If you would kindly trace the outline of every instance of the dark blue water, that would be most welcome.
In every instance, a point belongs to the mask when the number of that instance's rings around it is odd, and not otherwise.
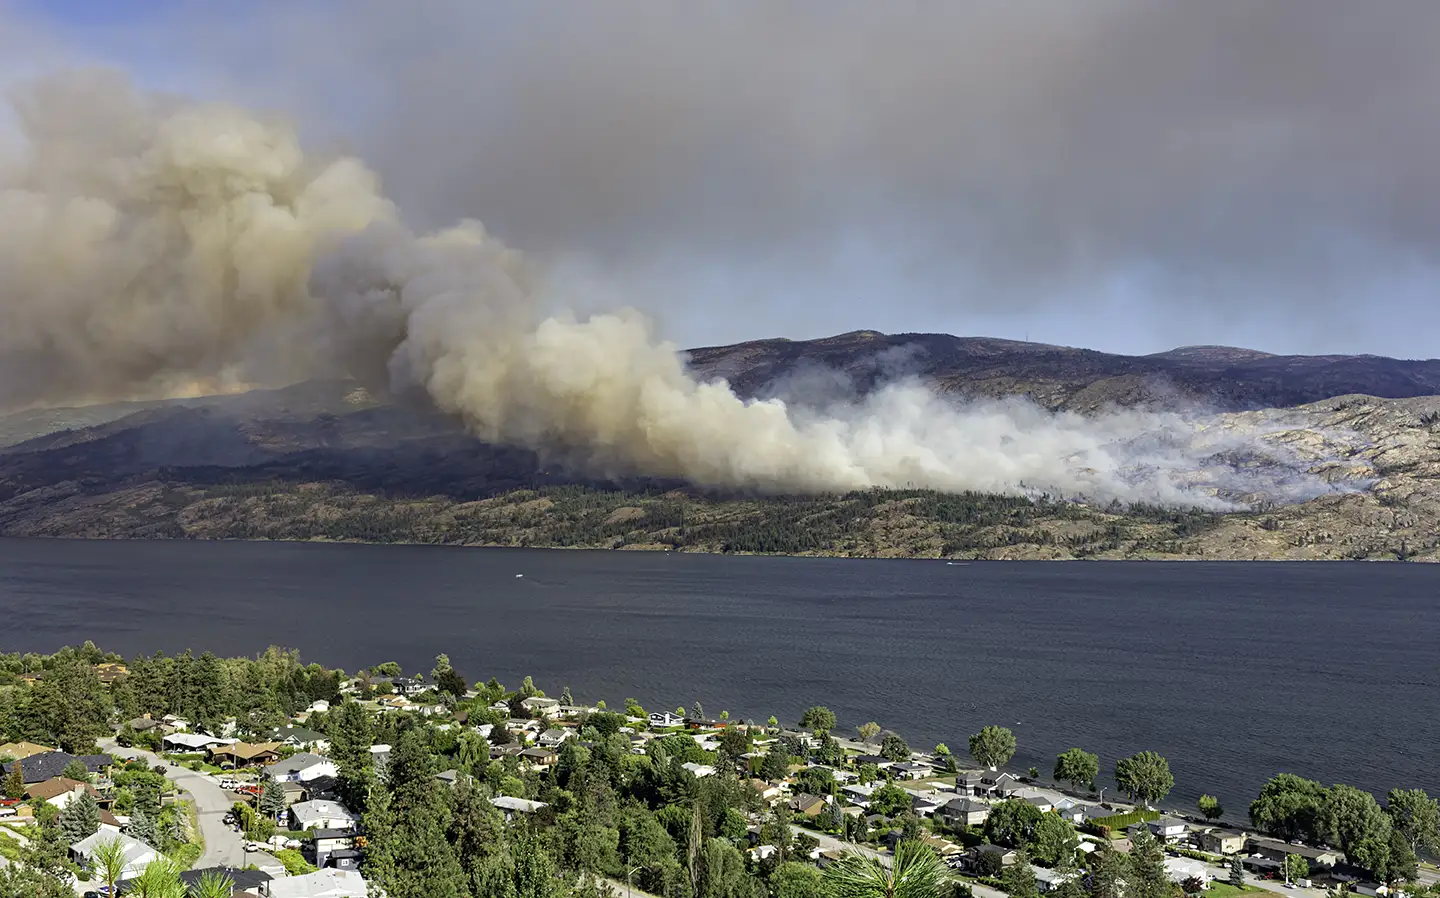
[[[926,748],[942,740],[963,755],[967,735],[992,722],[1012,727],[1020,744],[1015,766],[1051,769],[1055,753],[1075,745],[1099,753],[1107,772],[1117,757],[1150,748],[1168,757],[1178,784],[1169,805],[1189,806],[1202,791],[1218,795],[1236,817],[1266,778],[1281,770],[1383,792],[1396,785],[1440,792],[1440,566],[1392,564],[1002,563],[768,558],[628,553],[249,543],[0,541],[0,649],[47,651],[88,638],[123,654],[190,649],[250,655],[272,644],[299,648],[306,658],[351,670],[390,659],[426,672],[441,651],[471,680],[496,676],[512,686],[527,674],[553,695],[569,684],[578,699],[616,703],[631,695],[656,708],[703,703],[707,713],[794,721],[808,704],[827,703],[845,728],[873,719]]]

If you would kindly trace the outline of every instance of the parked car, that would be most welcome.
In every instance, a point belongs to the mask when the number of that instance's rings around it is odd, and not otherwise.
[[[246,842],[244,846],[244,852],[256,852],[265,851],[265,846],[261,843],[255,842]]]

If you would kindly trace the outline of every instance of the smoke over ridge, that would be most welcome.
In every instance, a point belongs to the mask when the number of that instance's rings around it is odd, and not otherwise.
[[[912,381],[896,381],[855,402],[803,409],[776,399],[746,401],[722,382],[700,383],[689,375],[675,346],[657,339],[643,316],[627,310],[579,317],[567,311],[544,272],[470,220],[428,235],[411,233],[369,169],[358,158],[307,156],[292,127],[227,106],[138,93],[113,72],[89,72],[45,78],[13,96],[22,142],[0,176],[0,407],[175,393],[206,384],[274,383],[334,372],[387,379],[394,388],[423,387],[439,408],[460,416],[481,439],[539,449],[560,448],[607,472],[683,478],[704,486],[813,491],[908,485],[992,491],[1046,490],[1097,497],[1222,505],[1213,488],[1242,493],[1258,486],[1205,461],[1217,452],[1266,451],[1258,436],[1243,436],[1176,415],[1121,410],[1089,417],[1049,413],[1021,400],[956,406]],[[1292,466],[1262,486],[1296,499],[1325,489]]]

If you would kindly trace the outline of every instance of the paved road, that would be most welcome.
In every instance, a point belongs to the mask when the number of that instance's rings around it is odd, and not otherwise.
[[[220,866],[242,868],[259,860],[245,853],[243,835],[224,822],[224,817],[231,808],[235,800],[218,785],[218,781],[210,775],[186,769],[144,750],[120,747],[111,742],[101,746],[113,756],[127,758],[142,758],[150,765],[160,764],[167,767],[166,776],[188,795],[194,803],[204,844],[204,853],[195,866],[201,868]]]

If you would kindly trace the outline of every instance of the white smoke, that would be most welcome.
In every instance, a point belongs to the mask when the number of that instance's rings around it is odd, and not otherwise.
[[[994,492],[1041,491],[1098,498],[1218,505],[1211,454],[1259,445],[1178,416],[1121,410],[1097,415],[1052,414],[1022,400],[955,406],[913,381],[891,383],[858,401],[794,409],[781,400],[742,400],[723,382],[702,383],[690,376],[676,347],[656,339],[646,319],[628,310],[577,318],[523,257],[470,221],[428,236],[409,233],[368,168],[355,158],[307,158],[292,128],[227,107],[138,94],[111,73],[40,81],[15,98],[23,138],[14,163],[0,175],[0,407],[177,392],[197,384],[292,380],[340,369],[362,376],[384,371],[395,387],[422,386],[441,409],[459,416],[483,440],[544,450],[560,447],[603,472],[685,479],[702,486],[805,492],[910,486]],[[1319,488],[1301,477],[1299,493]]]

